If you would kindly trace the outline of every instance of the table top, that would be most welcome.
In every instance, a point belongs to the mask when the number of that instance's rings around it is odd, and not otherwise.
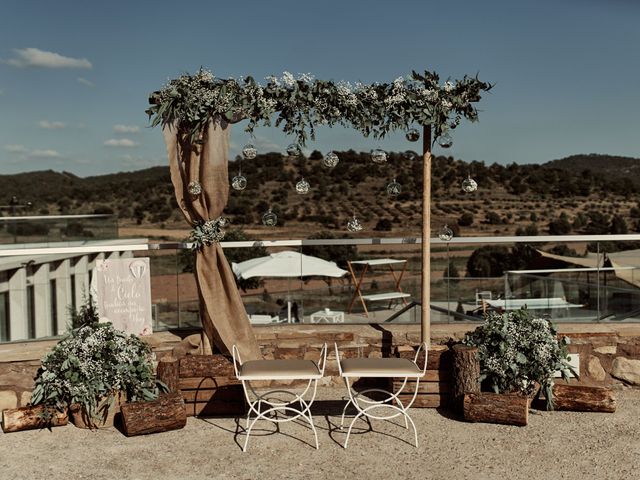
[[[408,261],[405,259],[399,259],[384,258],[380,259],[371,259],[352,261],[348,262],[351,264],[360,264],[373,266],[378,265],[382,265],[393,264],[404,263]]]

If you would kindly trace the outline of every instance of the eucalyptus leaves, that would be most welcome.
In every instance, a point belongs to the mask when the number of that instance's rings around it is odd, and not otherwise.
[[[481,381],[486,381],[496,393],[520,392],[528,395],[533,393],[538,383],[546,395],[548,408],[553,409],[552,387],[555,372],[560,371],[563,378],[568,380],[570,372],[574,373],[568,362],[567,337],[558,340],[556,331],[548,319],[532,317],[527,309],[500,314],[492,312],[488,314],[484,324],[465,336],[464,344],[477,346],[481,369]]]
[[[192,245],[192,250],[201,250],[204,246],[208,246],[221,241],[224,238],[225,234],[224,228],[228,225],[229,222],[227,218],[221,216],[215,219],[196,224],[190,234],[188,240]]]
[[[217,78],[210,72],[201,68],[195,75],[186,74],[169,81],[162,90],[151,96],[152,106],[147,110],[152,126],[176,123],[181,132],[188,135],[192,143],[198,143],[210,118],[221,115],[230,121],[248,119],[247,132],[251,133],[258,124],[270,126],[272,117],[277,114],[275,125],[282,128],[285,133],[295,135],[298,145],[305,146],[307,138],[314,139],[317,125],[341,125],[354,128],[365,136],[384,137],[388,132],[400,129],[407,130],[413,124],[432,125],[435,140],[447,134],[448,130],[457,126],[463,118],[476,122],[478,114],[473,104],[481,99],[481,92],[490,90],[493,85],[481,81],[476,77],[464,76],[462,80],[448,81],[441,84],[437,74],[426,71],[422,75],[414,71],[408,78],[399,77],[391,83],[355,84],[314,79],[307,74],[296,77],[286,71],[281,78],[267,77],[266,85],[261,85],[251,76],[238,80]]]
[[[32,404],[42,404],[62,410],[72,405],[77,404],[84,408],[90,419],[96,419],[104,413],[97,410],[102,399],[111,399],[119,392],[125,393],[128,401],[142,401],[155,399],[159,395],[153,371],[151,347],[137,337],[115,329],[110,323],[100,323],[94,322],[73,330],[62,340],[43,358],[42,365],[37,374],[31,400]]]

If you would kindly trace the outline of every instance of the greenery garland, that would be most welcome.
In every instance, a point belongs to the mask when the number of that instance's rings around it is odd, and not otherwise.
[[[309,138],[314,140],[317,125],[340,125],[358,130],[366,137],[382,138],[390,131],[409,128],[411,124],[432,125],[434,141],[448,130],[456,127],[463,117],[473,122],[478,120],[478,110],[472,105],[481,99],[481,92],[490,90],[493,85],[481,81],[476,77],[464,76],[462,80],[446,81],[441,85],[438,74],[426,71],[422,75],[414,71],[408,78],[399,77],[391,83],[354,84],[313,79],[308,73],[295,77],[286,71],[281,78],[267,77],[266,85],[261,85],[251,76],[239,80],[218,78],[202,67],[195,75],[186,74],[169,81],[162,89],[151,96],[152,105],[147,111],[153,127],[158,125],[177,124],[180,132],[188,135],[191,143],[199,143],[207,124],[212,117],[221,116],[232,122],[248,118],[247,132],[252,134],[256,125],[270,126],[273,117],[277,114],[275,125],[282,128],[286,134],[295,135],[299,145],[304,146]]]

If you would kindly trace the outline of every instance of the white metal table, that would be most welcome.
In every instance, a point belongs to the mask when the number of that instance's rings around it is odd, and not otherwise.
[[[344,312],[342,311],[322,310],[315,312],[310,315],[310,323],[344,323]]]

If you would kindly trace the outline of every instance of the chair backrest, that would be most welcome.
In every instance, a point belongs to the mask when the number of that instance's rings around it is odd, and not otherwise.
[[[328,351],[327,343],[325,342],[321,350],[320,357],[318,364],[318,367],[322,376],[324,376],[324,373],[326,365],[327,349]]]
[[[414,362],[417,365],[418,358],[420,353],[420,351],[424,349],[425,355],[424,363],[423,365],[422,372],[423,376],[425,375],[427,367],[428,355],[428,346],[427,342],[422,342],[419,346],[417,350],[414,358]]]
[[[237,378],[239,374],[239,368],[242,364],[242,362],[239,351],[235,343],[232,347],[232,355],[235,374]]]

